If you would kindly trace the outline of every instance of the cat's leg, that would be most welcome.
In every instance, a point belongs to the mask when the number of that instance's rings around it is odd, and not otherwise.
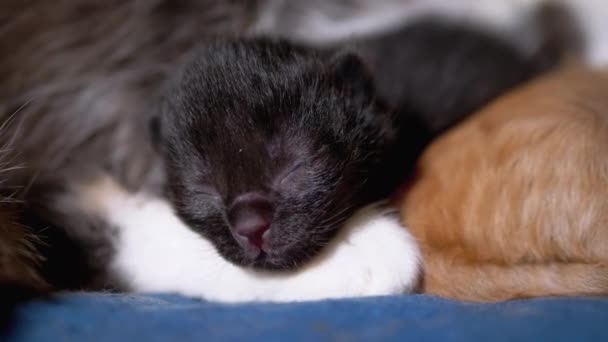
[[[530,297],[551,296],[608,295],[608,263],[580,263],[576,262],[526,263],[511,265],[502,265],[497,263],[479,262],[472,262],[464,257],[442,251],[427,250],[424,254],[424,281],[422,289],[425,293],[454,299],[479,302],[490,302]]]

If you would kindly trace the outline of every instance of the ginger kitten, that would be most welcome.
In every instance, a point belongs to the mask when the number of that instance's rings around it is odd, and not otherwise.
[[[608,197],[605,192],[608,186],[608,72],[591,70],[583,67],[569,66],[525,85],[502,97],[432,143],[418,162],[417,175],[400,201],[402,219],[420,244],[423,255],[425,272],[422,290],[429,294],[461,300],[478,301],[496,301],[539,296],[590,295],[608,294]]]

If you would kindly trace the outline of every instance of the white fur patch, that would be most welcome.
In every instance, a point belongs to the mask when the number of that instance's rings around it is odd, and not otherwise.
[[[109,180],[81,188],[78,193],[82,203],[89,212],[101,215],[118,230],[117,253],[111,266],[135,292],[174,292],[193,297],[229,302],[261,300],[266,301],[296,301],[346,297],[397,294],[411,291],[418,280],[420,254],[415,241],[394,215],[377,205],[363,209],[349,221],[334,240],[320,255],[304,268],[294,272],[282,274],[270,274],[239,267],[226,261],[216,250],[210,242],[186,227],[174,213],[169,204],[161,199],[142,194],[129,194]]]

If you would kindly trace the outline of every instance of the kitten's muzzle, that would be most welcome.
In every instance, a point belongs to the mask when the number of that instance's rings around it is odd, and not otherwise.
[[[237,197],[230,208],[228,213],[228,217],[231,227],[231,233],[243,250],[247,258],[253,260],[259,257],[262,251],[266,251],[267,247],[266,241],[272,221],[273,211],[272,203],[264,196],[257,193],[247,193]]]

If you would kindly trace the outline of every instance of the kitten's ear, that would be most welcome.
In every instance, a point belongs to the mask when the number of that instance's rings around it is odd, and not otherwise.
[[[333,57],[330,64],[330,71],[335,79],[346,86],[354,95],[364,95],[366,98],[371,96],[375,91],[374,83],[367,66],[359,56],[352,52],[343,52]]]

